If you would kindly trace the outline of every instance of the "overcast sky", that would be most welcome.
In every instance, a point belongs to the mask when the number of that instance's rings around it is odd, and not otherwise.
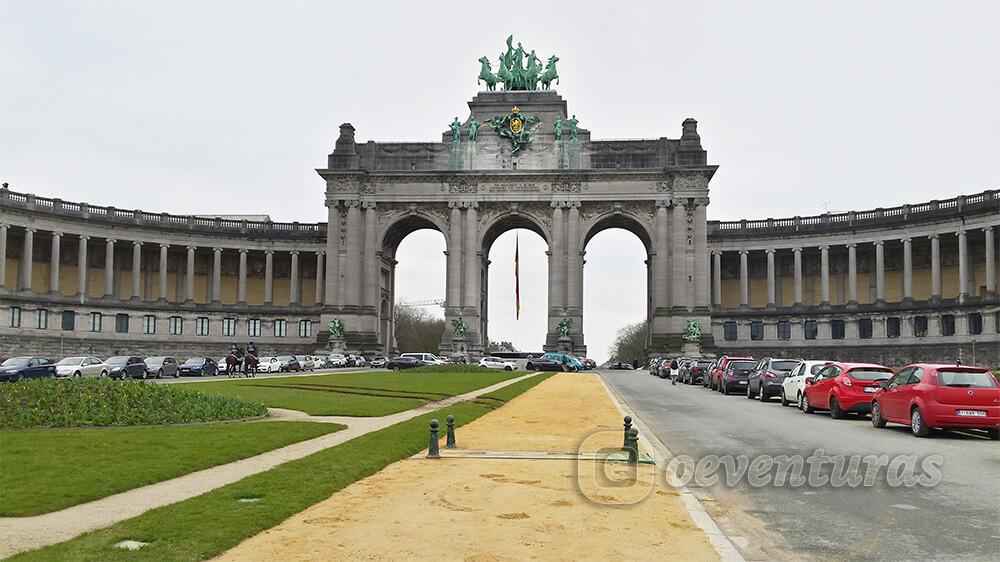
[[[710,219],[780,217],[917,202],[997,188],[1000,169],[1000,2],[983,0],[809,1],[502,2],[409,2],[85,1],[5,0],[0,5],[0,178],[17,190],[78,201],[176,213],[268,213],[276,220],[323,221],[323,183],[313,170],[325,165],[342,121],[355,125],[358,140],[438,140],[454,115],[468,115],[466,102],[477,92],[478,57],[496,57],[509,33],[542,56],[560,55],[560,93],[594,138],[678,137],[683,118],[695,117],[710,161],[721,166],[711,185]],[[642,245],[629,234],[609,230],[588,247],[584,330],[593,356],[602,359],[615,329],[644,316],[645,280]],[[491,253],[490,335],[535,350],[541,345],[546,290],[544,245],[534,234],[521,235],[524,314],[515,324],[511,302],[513,234],[501,238]],[[443,238],[421,231],[403,242],[398,284],[402,298],[431,298],[444,296]],[[441,267],[416,267],[413,262],[426,257]]]

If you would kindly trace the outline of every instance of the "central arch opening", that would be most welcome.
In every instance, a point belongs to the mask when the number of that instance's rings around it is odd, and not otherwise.
[[[446,287],[446,240],[438,226],[424,216],[410,216],[390,226],[383,237],[380,282],[381,292],[378,302],[379,345],[386,356],[406,352],[421,352],[438,353],[445,322],[443,305]]]

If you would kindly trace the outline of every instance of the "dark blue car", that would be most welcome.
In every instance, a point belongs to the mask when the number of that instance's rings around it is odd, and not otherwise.
[[[17,381],[29,378],[38,378],[55,377],[56,368],[54,362],[49,358],[38,356],[21,356],[7,359],[0,366],[0,381]]]
[[[218,374],[218,366],[216,362],[209,358],[203,357],[190,357],[179,367],[179,374],[182,376],[212,376]]]

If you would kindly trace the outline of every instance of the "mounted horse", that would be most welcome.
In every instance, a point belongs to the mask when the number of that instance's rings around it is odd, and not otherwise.
[[[258,357],[249,353],[244,356],[244,376],[250,378],[255,377],[259,361]]]
[[[495,86],[498,81],[498,77],[492,71],[491,65],[487,57],[483,56],[478,60],[482,63],[480,75],[477,79],[477,84],[478,84],[485,80],[488,91],[495,91]]]
[[[243,362],[235,353],[230,353],[225,357],[226,367],[227,365],[226,372],[228,378],[233,378],[239,375],[242,368]]]

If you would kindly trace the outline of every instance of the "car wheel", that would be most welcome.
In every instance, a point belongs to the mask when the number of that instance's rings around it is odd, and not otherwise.
[[[397,372],[400,371],[400,367],[398,366],[394,366],[392,370]]]
[[[835,397],[831,397],[830,404],[829,403],[831,417],[835,419],[844,419],[845,413],[839,404],[839,403]]]
[[[930,435],[930,430],[922,416],[919,407],[914,407],[911,413],[911,429],[913,434],[917,437],[926,437]]]
[[[802,411],[807,414],[815,413],[815,409],[810,405],[809,400],[807,394],[803,393],[801,401],[802,407]]]
[[[722,383],[721,386],[722,387],[721,390],[722,394],[727,395],[731,394],[730,393],[728,387],[724,384],[726,383]]]
[[[770,402],[770,398],[765,392],[764,388],[762,386],[759,392],[759,398],[760,402],[765,403],[766,403]]]
[[[163,374],[163,373],[162,369],[161,369],[157,371],[156,378],[158,379],[162,378]]]
[[[82,375],[80,371],[75,371],[73,375],[76,378],[80,378]]]
[[[101,371],[100,376],[100,378],[106,378],[108,375],[107,371]]]
[[[992,440],[1000,440],[1000,428],[994,428],[992,429],[988,429],[987,432],[988,437]]]
[[[876,428],[884,428],[886,425],[886,420],[882,418],[879,405],[877,402],[873,402],[871,408],[871,419],[872,425]]]
[[[175,370],[173,376],[175,379],[179,377],[179,370]]]
[[[747,399],[753,400],[754,396],[749,385],[748,384],[746,395]]]
[[[512,368],[509,366],[505,366],[504,369],[506,371],[512,371]]]
[[[784,389],[782,389],[780,396],[780,402],[783,407],[786,407],[790,405],[790,403],[787,398],[785,394]]]

